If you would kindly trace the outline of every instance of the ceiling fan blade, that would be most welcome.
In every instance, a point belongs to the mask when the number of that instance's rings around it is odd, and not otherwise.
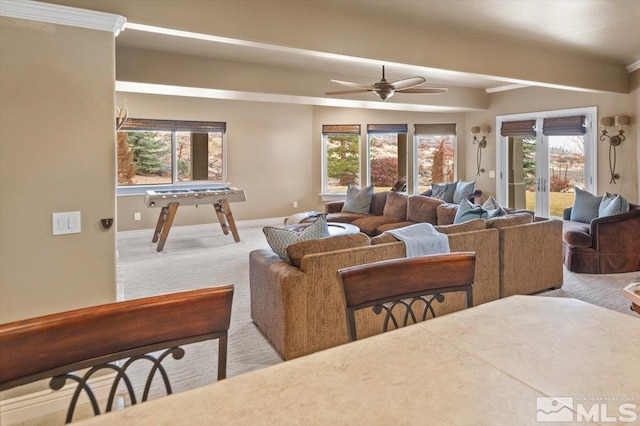
[[[430,94],[428,93],[434,94],[443,93],[447,91],[449,89],[445,88],[411,88],[407,89],[397,90],[397,92],[402,93],[417,93]]]
[[[330,80],[333,82],[344,86],[351,87],[356,89],[371,90],[375,90],[374,86],[355,83],[351,82],[336,80]]]
[[[401,80],[396,81],[390,84],[394,87],[395,90],[401,90],[406,89],[420,85],[426,82],[425,78],[419,77],[411,77],[413,78],[409,78]]]
[[[349,90],[341,91],[327,92],[324,94],[329,96],[336,95],[352,94],[361,93],[365,93],[370,91],[374,91],[371,89],[357,89],[355,90]]]

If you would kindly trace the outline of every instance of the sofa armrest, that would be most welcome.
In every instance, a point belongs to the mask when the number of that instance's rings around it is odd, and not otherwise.
[[[593,241],[593,248],[597,251],[619,251],[619,247],[627,247],[637,249],[640,244],[637,236],[640,229],[640,209],[634,209],[629,212],[593,219],[590,224],[590,231]]]
[[[332,202],[327,202],[325,205],[325,213],[329,214],[330,213],[338,213],[341,211],[344,204],[344,201],[330,201]]]
[[[552,219],[550,220],[537,220],[531,223],[503,228],[499,228],[500,244],[500,285],[501,297],[505,297],[518,294],[530,294],[551,288],[560,288],[563,282],[562,227],[563,221]]]

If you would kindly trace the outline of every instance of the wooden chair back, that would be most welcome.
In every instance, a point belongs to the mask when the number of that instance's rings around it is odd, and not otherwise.
[[[390,323],[396,328],[426,320],[429,313],[435,318],[435,312],[432,305],[433,301],[444,302],[444,293],[465,291],[467,307],[473,306],[472,289],[475,271],[475,252],[454,253],[388,260],[341,269],[337,273],[344,292],[349,337],[352,342],[357,339],[355,312],[362,309],[372,307],[376,314],[386,312],[382,332],[388,331]],[[425,305],[419,314],[415,312],[421,305]],[[396,313],[402,313],[401,318],[397,317]]]
[[[218,339],[218,380],[226,378],[227,341],[233,294],[233,286],[223,286],[113,303],[69,311],[0,325],[0,347],[3,353],[0,359],[0,391],[51,377],[50,387],[58,391],[68,379],[78,383],[67,413],[66,423],[71,422],[77,402],[82,390],[86,391],[95,415],[100,414],[97,400],[87,382],[96,371],[107,369],[116,373],[106,406],[105,412],[111,411],[118,386],[124,382],[132,404],[138,402],[126,370],[134,361],[142,359],[152,362],[141,401],[147,400],[153,378],[158,373],[162,378],[167,394],[172,394],[170,382],[161,361],[169,355],[176,359],[181,359],[185,351],[179,346],[205,340]],[[86,368],[90,369],[81,376],[72,373]],[[164,349],[163,353],[157,357],[149,354]],[[127,358],[123,365],[114,362]]]

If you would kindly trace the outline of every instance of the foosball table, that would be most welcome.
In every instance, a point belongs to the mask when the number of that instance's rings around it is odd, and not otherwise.
[[[144,200],[147,207],[152,208],[160,207],[161,209],[152,240],[153,243],[157,243],[157,252],[162,251],[179,206],[212,204],[213,205],[224,234],[228,235],[230,230],[236,242],[240,242],[240,238],[232,214],[229,203],[246,201],[244,190],[220,184],[200,189],[179,189],[155,191],[151,190],[147,191]]]

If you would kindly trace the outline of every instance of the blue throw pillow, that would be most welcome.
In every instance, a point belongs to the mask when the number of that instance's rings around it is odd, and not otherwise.
[[[461,181],[457,182],[453,196],[453,203],[459,204],[462,199],[467,199],[473,194],[474,190],[475,181],[467,182]]]
[[[453,223],[456,224],[463,223],[475,219],[481,218],[488,219],[488,212],[481,207],[473,204],[467,199],[463,199],[460,204],[457,210]]]
[[[575,195],[574,203],[571,211],[570,220],[585,223],[590,223],[592,219],[597,218],[598,216],[600,203],[603,197],[594,195],[577,187],[574,187]]]
[[[353,187],[349,184],[347,188],[346,199],[341,211],[359,214],[370,214],[370,206],[374,191],[373,185],[360,189]]]
[[[313,224],[304,227],[299,233],[293,230],[267,226],[263,228],[263,232],[266,236],[267,242],[274,252],[283,260],[289,261],[287,253],[287,247],[292,244],[302,241],[325,238],[330,236],[325,214],[321,214]]]
[[[616,214],[625,213],[629,211],[629,205],[628,201],[619,195],[615,194],[605,193],[600,203],[598,211],[598,217],[610,216]]]
[[[454,196],[458,183],[459,182],[453,182],[451,183],[445,183],[446,187],[444,196],[443,200],[447,203],[453,203],[454,201]]]
[[[504,209],[493,197],[489,197],[482,206],[483,209],[487,211],[488,218],[493,218],[507,215],[507,213]]]
[[[436,199],[444,200],[445,193],[446,189],[446,184],[438,184],[432,183],[432,191],[430,196],[433,198],[438,198]]]

